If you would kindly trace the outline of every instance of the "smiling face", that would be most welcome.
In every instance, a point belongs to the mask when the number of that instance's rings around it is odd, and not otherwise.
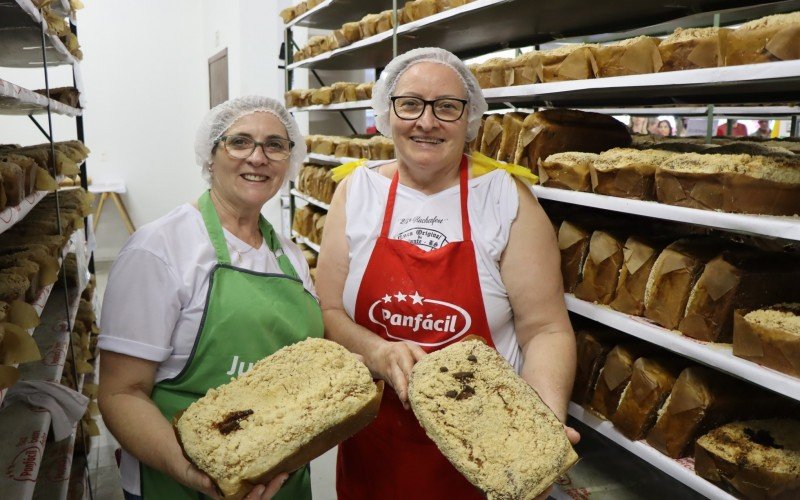
[[[219,143],[213,152],[211,168],[211,184],[213,192],[223,201],[241,211],[260,211],[264,204],[278,192],[282,185],[289,166],[289,159],[278,161],[271,160],[266,157],[262,147],[257,146],[251,155],[244,159],[233,158],[226,150],[224,144]],[[266,112],[256,112],[239,118],[223,135],[228,136],[236,135],[249,137],[259,142],[264,142],[271,138],[289,139],[283,123],[273,114]]]
[[[466,142],[467,126],[467,110],[456,122],[445,122],[436,118],[430,106],[426,106],[423,114],[417,120],[402,120],[395,115],[394,111],[390,111],[390,124],[398,161],[412,168],[429,168],[446,167],[458,163]],[[409,67],[401,76],[393,93],[396,96],[413,96],[428,100],[440,98],[449,98],[466,99],[467,95],[459,76],[449,67],[438,63],[422,62]]]

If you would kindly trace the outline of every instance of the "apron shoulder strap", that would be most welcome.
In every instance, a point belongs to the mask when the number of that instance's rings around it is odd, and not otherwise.
[[[216,253],[219,264],[230,265],[231,260],[221,223],[218,215],[210,197],[210,189],[198,199],[198,205],[211,241]],[[272,226],[264,217],[259,216],[259,227],[262,235],[270,250],[276,257],[280,268],[284,274],[299,279],[297,272],[284,252]]]
[[[259,217],[259,226],[264,239],[272,253],[275,255],[279,265],[284,274],[299,279],[299,277],[294,267],[288,257],[283,250],[280,242],[271,224],[262,216]]]
[[[206,190],[200,197],[198,201],[198,205],[212,244],[215,250],[217,257],[218,263],[230,265],[231,261],[226,241],[219,217],[213,204],[210,197],[210,190]]]

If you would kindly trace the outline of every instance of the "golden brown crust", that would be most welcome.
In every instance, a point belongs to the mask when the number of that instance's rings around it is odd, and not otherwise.
[[[378,413],[384,388],[384,381],[380,380],[375,383],[376,387],[376,394],[363,408],[346,420],[313,437],[309,442],[271,468],[258,476],[244,480],[236,492],[226,496],[223,492],[214,478],[209,476],[219,494],[225,499],[238,500],[244,497],[258,484],[266,484],[278,475],[284,472],[291,473],[306,465],[312,460],[354,435],[374,420]],[[181,438],[176,425],[184,411],[180,411],[173,419],[173,429],[184,456],[191,463],[199,469],[199,465],[186,454]]]

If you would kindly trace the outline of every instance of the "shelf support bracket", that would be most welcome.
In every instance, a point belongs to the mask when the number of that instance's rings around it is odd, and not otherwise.
[[[51,140],[51,138],[48,133],[36,119],[32,114],[29,114],[28,116],[30,120],[34,123],[41,133],[44,135],[48,142],[52,141]]]

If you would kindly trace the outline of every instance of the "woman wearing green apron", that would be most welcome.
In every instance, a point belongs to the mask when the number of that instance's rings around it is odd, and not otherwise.
[[[260,213],[265,203],[278,192],[285,181],[294,177],[307,151],[296,123],[280,103],[269,98],[250,96],[225,102],[210,111],[199,129],[195,146],[197,158],[210,187],[195,204],[185,204],[137,231],[124,246],[112,268],[103,302],[99,402],[106,425],[122,446],[121,480],[126,499],[194,499],[218,496],[210,478],[190,464],[182,453],[170,423],[172,417],[208,391],[247,371],[254,363],[285,346],[311,336],[322,337],[323,329],[321,314],[302,252],[290,241],[278,235]],[[253,489],[246,499],[311,499],[308,466]]]

